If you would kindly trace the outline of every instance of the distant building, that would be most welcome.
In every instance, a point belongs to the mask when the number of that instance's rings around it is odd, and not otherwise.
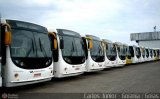
[[[160,48],[160,31],[155,31],[157,32],[151,32],[137,33],[131,33],[130,36],[131,41],[136,41],[136,44],[137,42],[139,46],[149,47],[156,48]]]

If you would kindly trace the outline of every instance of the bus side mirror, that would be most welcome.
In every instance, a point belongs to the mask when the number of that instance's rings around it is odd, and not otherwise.
[[[89,49],[91,49],[93,48],[93,44],[92,40],[89,40],[89,47],[88,45]]]
[[[6,33],[5,31],[5,45],[10,45],[11,43],[11,32],[7,31]]]
[[[54,49],[55,50],[58,48],[57,43],[58,45],[57,40],[55,33],[49,32],[48,34],[50,38],[53,45],[53,49],[52,50]]]
[[[88,39],[88,48],[91,49],[93,48],[93,41],[91,37],[84,37],[87,41]]]
[[[64,49],[64,41],[61,37],[60,42],[60,49]]]
[[[56,51],[57,47],[57,39],[54,39],[54,48]]]
[[[11,29],[10,26],[7,24],[5,24],[5,45],[10,45],[11,43],[11,31],[10,33]]]

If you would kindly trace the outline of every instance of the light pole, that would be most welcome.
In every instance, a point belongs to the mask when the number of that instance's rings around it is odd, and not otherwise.
[[[154,26],[154,32],[156,32],[156,26]]]

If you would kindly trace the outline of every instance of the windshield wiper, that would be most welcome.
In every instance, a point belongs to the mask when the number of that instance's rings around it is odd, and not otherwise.
[[[33,53],[35,51],[33,39],[31,39],[32,42],[31,47],[27,53],[25,57],[28,57],[32,50],[33,50]]]
[[[103,55],[103,52],[100,45],[98,46],[99,52],[98,50],[99,56]]]
[[[70,56],[73,56],[73,54],[75,50],[73,42],[72,43],[71,53]]]
[[[39,42],[41,51],[42,51],[44,56],[47,57],[47,55],[43,45],[40,38],[39,37]]]

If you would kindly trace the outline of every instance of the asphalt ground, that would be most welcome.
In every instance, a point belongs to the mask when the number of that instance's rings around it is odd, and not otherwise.
[[[52,81],[35,84],[17,87],[9,88],[0,88],[1,91],[8,93],[13,93],[17,94],[26,93],[160,93],[160,61],[155,61],[153,62],[149,62],[137,64],[130,65],[122,67],[117,67],[109,69],[106,69],[102,71],[95,72],[89,73],[85,73],[81,75],[73,77],[61,78],[62,79],[53,78]]]

